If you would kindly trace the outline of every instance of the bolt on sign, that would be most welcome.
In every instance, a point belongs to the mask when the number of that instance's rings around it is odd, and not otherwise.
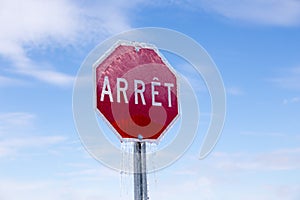
[[[96,109],[118,136],[121,141],[127,140],[146,141],[157,141],[166,131],[176,119],[179,114],[178,86],[176,74],[155,46],[143,43],[122,41],[119,41],[110,49],[94,64],[95,76],[95,85]]]

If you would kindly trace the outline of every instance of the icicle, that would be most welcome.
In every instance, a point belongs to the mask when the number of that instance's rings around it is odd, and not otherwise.
[[[129,195],[131,195],[131,193],[133,189],[132,185],[133,179],[132,180],[133,164],[133,142],[125,141],[124,140],[121,144],[121,150],[122,156],[121,165],[121,169],[120,173],[121,179],[120,183],[121,185],[121,198],[125,200],[126,198],[126,200],[130,198]]]

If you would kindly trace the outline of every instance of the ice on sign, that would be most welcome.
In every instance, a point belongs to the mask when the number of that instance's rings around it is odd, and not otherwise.
[[[141,139],[137,136],[142,135],[144,140],[157,140],[173,122],[178,115],[178,89],[177,78],[174,72],[154,46],[137,43],[124,42],[117,44],[113,47],[102,57],[95,63],[95,74],[96,108],[104,119],[111,125],[121,140],[124,139]]]

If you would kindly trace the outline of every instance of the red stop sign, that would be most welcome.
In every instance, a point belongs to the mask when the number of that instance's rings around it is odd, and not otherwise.
[[[141,43],[119,42],[94,64],[95,69],[96,93],[96,103],[97,109],[109,124],[115,131],[121,140],[126,139],[149,140],[157,140],[175,120],[179,113],[178,104],[178,88],[176,76],[155,47]]]

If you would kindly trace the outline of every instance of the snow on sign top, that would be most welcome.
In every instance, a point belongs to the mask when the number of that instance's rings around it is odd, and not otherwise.
[[[173,70],[159,52],[155,46],[142,43],[121,41],[117,43],[98,60],[94,65],[95,72],[96,108],[104,119],[113,129],[121,140],[149,140],[157,141],[166,131],[176,119],[179,114],[178,91],[178,87],[177,78]]]

